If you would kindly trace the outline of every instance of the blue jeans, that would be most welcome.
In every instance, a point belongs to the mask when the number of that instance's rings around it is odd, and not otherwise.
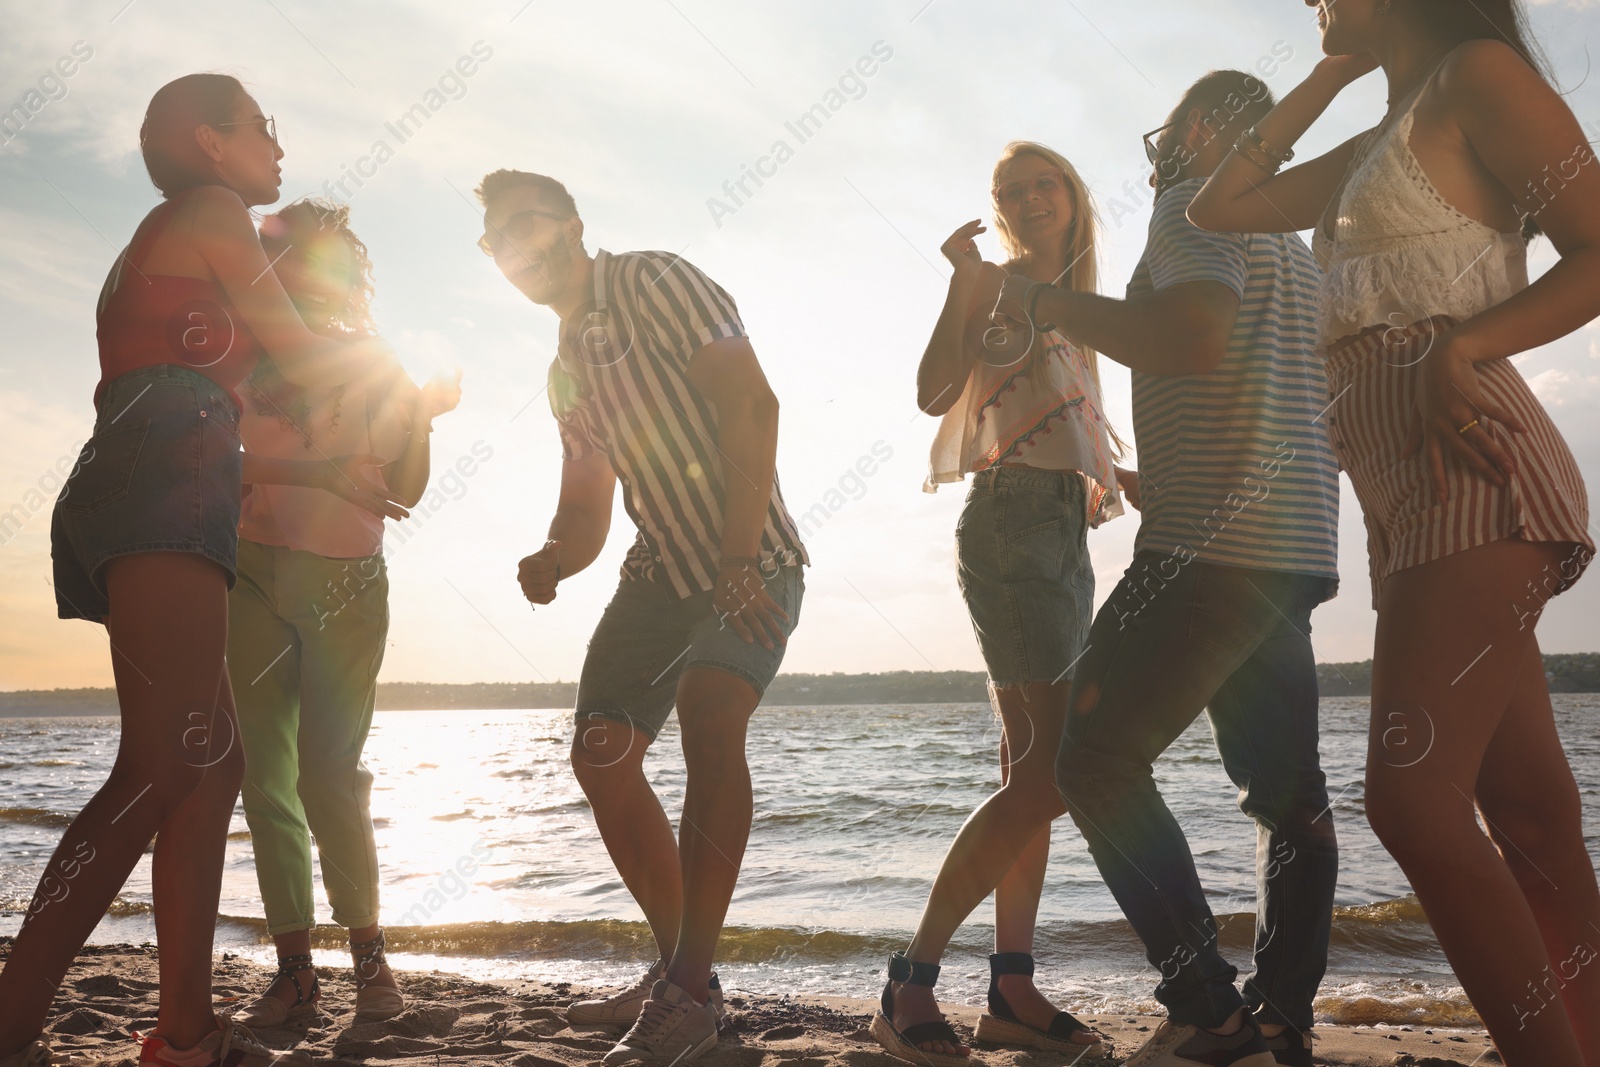
[[[1265,1022],[1310,1028],[1314,995],[1326,968],[1337,868],[1336,838],[1318,751],[1318,699],[1314,657],[1309,637],[1311,610],[1330,594],[1332,579],[1293,573],[1225,567],[1147,551],[1137,555],[1090,628],[1088,648],[1077,667],[1057,767],[1057,785],[1104,879],[1162,976],[1155,993],[1175,1023],[1215,1027],[1248,1002]],[[1218,952],[1216,924],[1184,835],[1154,783],[1151,765],[1206,709],[1226,772],[1240,790],[1240,808],[1258,823],[1255,972],[1242,993],[1234,985],[1238,972]]]

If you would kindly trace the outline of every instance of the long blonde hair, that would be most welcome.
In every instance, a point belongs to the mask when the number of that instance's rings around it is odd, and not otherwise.
[[[1067,269],[1052,284],[1067,291],[1098,292],[1098,240],[1100,220],[1090,191],[1075,167],[1060,153],[1038,142],[1016,140],[1006,145],[992,172],[991,194],[997,236],[1008,259],[1003,266],[1009,274],[1029,266],[1030,254],[1011,230],[1001,209],[999,196],[1004,170],[1019,156],[1032,155],[1059,169],[1064,175],[1074,211],[1066,249]],[[1095,350],[1078,346],[1086,355],[1096,386],[1100,387],[1099,354]],[[1107,427],[1116,457],[1121,458],[1128,448],[1107,420]]]

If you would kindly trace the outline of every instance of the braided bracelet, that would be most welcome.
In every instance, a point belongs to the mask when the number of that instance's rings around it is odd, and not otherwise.
[[[719,558],[719,568],[724,569],[732,567],[746,568],[759,566],[760,560],[758,556],[751,555],[747,556],[724,555]]]

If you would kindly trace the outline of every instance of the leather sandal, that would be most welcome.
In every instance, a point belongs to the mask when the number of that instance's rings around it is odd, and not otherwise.
[[[272,995],[270,990],[234,1014],[233,1020],[247,1027],[263,1029],[276,1029],[306,1021],[315,1017],[319,1011],[320,985],[313,969],[309,993],[302,985],[297,972],[312,967],[313,959],[310,953],[278,957],[279,966],[271,984],[275,986],[279,979],[287,978],[295,988],[296,998],[292,1004]]]
[[[382,1021],[400,1014],[405,1008],[405,999],[397,988],[369,984],[386,963],[384,934],[381,928],[376,937],[366,942],[351,943],[351,948],[355,954],[356,1020],[361,1022]]]
[[[918,1046],[923,1042],[942,1041],[958,1046],[963,1043],[945,1018],[912,1025],[901,1031],[893,1025],[895,1007],[893,983],[897,982],[931,988],[935,985],[940,971],[940,965],[910,961],[902,952],[896,952],[889,958],[888,977],[881,999],[881,1010],[874,1015],[869,1032],[890,1055],[921,1067],[970,1067],[971,1056],[925,1051]]]
[[[975,1032],[976,1039],[996,1044],[1027,1047],[1044,1051],[1101,1055],[1111,1052],[1111,1043],[1105,1037],[1067,1012],[1059,1010],[1048,1027],[1043,1029],[1030,1026],[1019,1019],[999,989],[999,978],[1003,975],[1034,975],[1035,963],[1031,953],[1009,952],[990,955],[991,979],[987,995],[988,1011],[980,1016]],[[1092,1043],[1071,1040],[1078,1033],[1092,1034],[1096,1039]]]

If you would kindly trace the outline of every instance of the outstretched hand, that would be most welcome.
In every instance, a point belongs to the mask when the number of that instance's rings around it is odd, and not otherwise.
[[[461,397],[460,383],[464,374],[459,368],[450,375],[436,375],[421,387],[421,400],[424,410],[429,418],[453,411],[459,404]]]
[[[382,518],[402,520],[409,516],[408,510],[399,502],[399,498],[379,479],[369,476],[387,463],[382,457],[369,454],[353,454],[333,458],[320,467],[319,487],[365,509]]]
[[[1026,299],[1036,282],[1023,274],[1008,274],[1003,282],[994,308],[990,318],[995,325],[1010,328],[1027,328],[1030,324],[1025,305]]]

